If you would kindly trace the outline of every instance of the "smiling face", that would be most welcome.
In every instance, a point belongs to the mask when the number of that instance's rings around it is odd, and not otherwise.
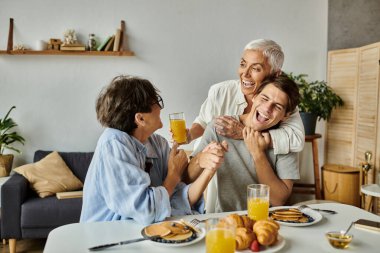
[[[255,93],[257,89],[261,84],[266,77],[269,76],[271,68],[261,51],[251,50],[245,50],[241,59],[239,68],[238,72],[240,79],[241,85],[241,89],[246,98],[251,99]]]
[[[146,125],[145,124],[145,129],[148,135],[149,136],[155,132],[157,130],[163,127],[163,124],[160,117],[161,107],[156,103],[152,105],[152,111],[148,113],[144,113],[145,117],[145,121]]]
[[[271,83],[266,85],[260,93],[254,97],[252,109],[248,116],[247,125],[257,131],[260,131],[268,129],[278,124],[280,121],[285,120],[288,115],[286,112],[286,109],[288,105],[288,95]]]

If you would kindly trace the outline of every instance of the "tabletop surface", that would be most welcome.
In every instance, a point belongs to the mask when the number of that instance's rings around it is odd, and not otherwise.
[[[376,184],[370,184],[368,185],[362,185],[361,187],[361,191],[366,194],[371,196],[380,197],[380,186]]]
[[[315,208],[335,210],[339,214],[328,214],[322,213],[323,217],[321,221],[310,226],[298,227],[281,226],[279,233],[285,239],[285,245],[279,252],[341,252],[379,252],[380,242],[380,233],[354,228],[350,229],[350,234],[353,234],[354,238],[348,249],[342,250],[332,248],[325,237],[325,232],[345,230],[351,222],[360,219],[369,219],[375,221],[380,222],[380,216],[368,212],[362,209],[349,205],[334,203],[325,203],[321,204],[308,205]],[[127,221],[101,222],[89,223],[78,223],[66,225],[55,229],[49,234],[44,251],[45,253],[90,252],[88,248],[96,245],[122,241],[141,237],[141,231],[144,226],[129,220]],[[202,240],[189,246],[179,247],[158,246],[152,242],[148,241],[144,241],[132,244],[113,247],[100,252],[137,252],[141,253],[150,252],[179,252],[188,253],[205,252],[205,242]],[[190,221],[194,218],[203,219],[211,217],[224,217],[228,213],[219,213],[217,214],[210,214],[179,217]],[[240,252],[244,253],[252,252],[249,250]],[[271,251],[265,250],[260,252],[266,253]]]

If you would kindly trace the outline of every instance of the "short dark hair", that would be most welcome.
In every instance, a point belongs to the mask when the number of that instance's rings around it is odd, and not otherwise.
[[[103,126],[118,129],[131,135],[137,127],[135,120],[135,113],[148,113],[152,111],[152,105],[157,102],[159,97],[158,92],[159,92],[148,80],[130,76],[125,76],[121,75],[114,78],[109,85],[102,89],[96,101],[96,107],[97,119]]]
[[[256,94],[258,94],[263,90],[266,85],[271,84],[278,88],[282,91],[287,94],[288,98],[288,103],[286,107],[286,113],[291,112],[296,108],[300,101],[300,95],[298,85],[291,79],[286,75],[282,74],[278,76],[271,76],[264,80],[264,81],[260,86],[256,92]]]

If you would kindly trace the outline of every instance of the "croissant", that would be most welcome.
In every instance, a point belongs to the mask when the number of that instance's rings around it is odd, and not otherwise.
[[[237,214],[229,214],[224,220],[226,223],[233,224],[238,228],[241,227],[247,228],[247,229],[252,231],[254,222],[248,216],[242,215],[244,216],[240,216]]]
[[[236,234],[235,238],[236,242],[236,249],[239,250],[244,250],[248,248],[251,245],[252,241],[256,239],[256,237],[253,231],[243,227],[240,227],[236,229]]]
[[[253,221],[252,219],[245,215],[241,216],[240,217],[242,221],[243,221],[244,227],[250,230],[253,230],[254,219]]]
[[[278,231],[280,227],[277,222],[276,222],[272,220],[259,220],[261,221],[256,221],[254,225],[253,226],[253,230],[257,237],[258,242],[262,245],[267,246],[274,244],[277,241]]]
[[[235,225],[237,228],[240,227],[244,227],[244,223],[241,218],[238,214],[232,214],[228,215],[228,216],[224,218],[224,220],[226,223]]]

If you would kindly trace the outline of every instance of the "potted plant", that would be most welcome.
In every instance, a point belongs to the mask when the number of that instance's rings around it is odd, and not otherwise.
[[[14,142],[18,142],[24,144],[25,139],[16,132],[10,132],[12,128],[16,127],[17,125],[9,115],[12,110],[16,108],[15,106],[12,106],[8,112],[2,120],[0,117],[0,177],[8,176],[12,167],[13,159],[14,156],[11,154],[4,154],[5,149],[9,149],[20,153],[20,150],[12,146]]]
[[[344,104],[342,98],[335,93],[331,87],[329,87],[325,81],[317,81],[309,82],[305,79],[308,75],[304,74],[294,75],[292,72],[286,75],[297,83],[301,97],[300,103],[298,105],[303,123],[305,128],[305,134],[310,135],[315,134],[316,121],[321,119],[325,120],[329,120],[333,109]]]

